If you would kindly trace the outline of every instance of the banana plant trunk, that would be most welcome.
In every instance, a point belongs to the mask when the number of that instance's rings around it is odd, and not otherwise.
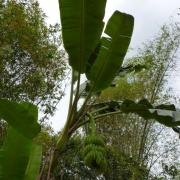
[[[47,180],[50,180],[52,175],[53,175],[53,172],[57,165],[58,161],[59,158],[61,154],[65,148],[66,144],[71,136],[73,134],[69,131],[71,127],[69,123],[67,122],[63,130],[59,136],[55,149],[52,151],[50,160],[48,173],[47,178]]]

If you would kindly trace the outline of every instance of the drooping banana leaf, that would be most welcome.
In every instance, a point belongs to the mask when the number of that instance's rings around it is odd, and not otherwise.
[[[62,30],[62,34],[63,38],[64,46],[69,56],[69,63],[72,67],[73,69],[78,71],[82,73],[85,72],[87,62],[91,54],[94,50],[98,43],[100,39],[104,25],[103,21],[105,10],[106,0],[59,0],[61,20]]]
[[[106,107],[104,110],[99,113],[106,113],[120,111],[123,113],[135,113],[144,118],[145,119],[154,119],[160,123],[168,127],[175,127],[180,126],[180,111],[176,110],[175,106],[173,104],[167,105],[168,104],[163,104],[156,106],[154,106],[147,101],[149,100],[144,99],[137,102],[137,103],[131,100],[117,101],[113,101],[98,103],[93,105],[92,108],[95,109],[100,109],[104,107]]]
[[[19,103],[11,101],[4,99],[0,99],[0,118],[1,118],[8,122],[8,124],[12,126],[13,128],[17,130],[25,136],[29,138],[32,138],[36,136],[40,131],[40,126],[37,121],[38,119],[38,111],[37,107],[29,103],[24,103],[26,102],[20,103]]]
[[[29,160],[26,171],[24,180],[36,180],[39,174],[39,172],[42,156],[42,146],[37,145],[33,144],[32,147],[32,148]]]
[[[137,103],[134,102],[130,100],[125,100],[122,104],[120,108],[122,112],[129,113],[135,113],[144,118],[145,119],[154,119],[158,121],[160,123],[168,127],[173,127],[180,126],[180,111],[176,111],[176,109],[174,105],[167,105],[161,104],[163,105],[155,106],[151,105],[146,99],[142,100]]]
[[[116,11],[109,20],[105,30],[106,35],[110,37],[103,37],[101,40],[101,45],[99,53],[96,60],[87,74],[87,78],[91,81],[93,88],[94,91],[99,91],[104,89],[108,87],[111,83],[115,77],[119,69],[120,69],[127,51],[131,38],[133,30],[134,22],[134,18],[130,15]]]
[[[29,159],[31,149],[32,145],[32,140],[29,139],[24,136],[13,128],[11,127],[9,127],[7,137],[0,151],[0,179],[3,180],[23,180]]]

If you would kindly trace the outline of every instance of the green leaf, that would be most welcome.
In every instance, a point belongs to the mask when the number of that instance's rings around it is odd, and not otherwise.
[[[94,50],[90,57],[89,57],[86,69],[86,74],[88,74],[92,66],[96,60],[100,51],[101,47],[101,42],[99,42],[97,46]]]
[[[37,121],[38,119],[38,111],[37,107],[29,103],[24,103],[26,102],[20,103],[19,103],[11,101],[4,99],[0,99],[0,118],[1,118],[8,122],[8,124],[28,138],[32,138],[36,136],[40,131],[40,126]]]
[[[64,46],[69,56],[69,63],[72,67],[74,69],[81,73],[85,72],[87,62],[92,52],[93,52],[97,45],[100,39],[104,25],[103,21],[105,10],[106,0],[59,0],[60,10],[62,29],[62,34],[63,38]]]
[[[20,133],[13,128],[11,127],[9,127],[7,137],[1,149],[0,158],[0,179],[3,180],[23,180],[26,169],[29,159],[31,148],[32,143],[31,140],[25,137]]]
[[[160,123],[168,127],[173,127],[180,126],[180,113],[179,111],[175,111],[162,109],[149,109],[150,113],[151,111],[152,117],[152,118],[157,120]]]
[[[125,113],[135,113],[144,118],[145,119],[154,119],[158,121],[160,123],[168,127],[173,127],[180,126],[180,112],[176,110],[174,105],[164,105],[164,104],[157,106],[152,106],[146,99],[142,100],[137,103],[134,102],[130,100],[125,100],[120,107],[121,111]]]
[[[25,176],[24,180],[33,180],[37,179],[38,175],[39,175],[39,171],[42,157],[42,146],[36,145],[33,144],[32,146],[32,150],[30,155],[29,162],[27,167]]]
[[[134,18],[130,15],[116,11],[112,16],[109,21],[106,27],[105,32],[109,37],[103,37],[101,40],[101,46],[99,54],[95,62],[92,66],[89,72],[86,74],[88,79],[92,82],[92,84],[94,91],[98,91],[102,90],[106,88],[110,85],[117,73],[119,69],[120,69],[127,51],[131,39],[134,23]]]
[[[124,113],[135,113],[144,118],[145,119],[154,119],[160,123],[168,127],[172,127],[174,128],[178,126],[180,126],[180,111],[176,110],[175,106],[172,104],[163,104],[156,106],[151,105],[147,99],[143,99],[138,102],[137,103],[131,100],[125,99],[127,100],[121,101],[111,101],[94,104],[92,107],[97,110],[103,108],[103,107],[107,107],[105,110],[101,111],[100,111],[99,115],[105,114],[107,113],[108,114],[112,112],[121,111]],[[176,130],[179,131],[179,130],[180,129]]]
[[[169,104],[163,104],[155,106],[156,109],[160,109],[169,110],[176,111],[175,105],[173,104],[167,105]]]

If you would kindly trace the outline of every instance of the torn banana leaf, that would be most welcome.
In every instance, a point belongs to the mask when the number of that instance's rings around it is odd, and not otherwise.
[[[177,111],[174,105],[164,105],[164,104],[156,106],[151,105],[147,100],[144,99],[136,103],[130,100],[125,100],[122,104],[120,108],[121,111],[125,113],[135,113],[144,118],[145,119],[154,119],[158,121],[159,123],[163,124],[168,127],[173,127],[180,126],[180,111]]]
[[[173,104],[167,105],[168,104],[163,104],[156,106],[153,105],[149,103],[149,101],[145,99],[138,101],[137,103],[131,100],[117,101],[112,101],[99,103],[92,105],[92,108],[95,109],[99,109],[104,107],[107,106],[107,107],[103,112],[105,113],[119,111],[119,110],[123,113],[135,113],[144,118],[145,119],[154,119],[160,123],[163,124],[168,127],[175,127],[180,126],[180,111],[176,110],[175,106]]]

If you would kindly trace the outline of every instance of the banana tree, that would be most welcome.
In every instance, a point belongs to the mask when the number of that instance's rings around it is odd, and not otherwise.
[[[104,32],[105,36],[102,36],[104,24],[103,19],[105,10],[106,0],[95,1],[95,0],[88,1],[82,0],[75,1],[71,0],[59,0],[61,18],[63,42],[64,42],[64,46],[69,56],[69,63],[72,68],[72,78],[70,98],[69,107],[69,111],[66,123],[57,143],[57,149],[60,149],[70,136],[78,123],[82,121],[86,115],[88,102],[94,93],[98,92],[108,87],[111,83],[122,64],[130,42],[133,30],[134,18],[130,15],[117,11],[112,15],[107,24]],[[80,91],[80,84],[81,76],[84,72],[90,82],[90,87],[88,94],[79,110],[77,106],[81,96]],[[75,83],[76,85],[76,93],[73,95]]]
[[[180,118],[180,114],[173,105],[165,105],[153,106],[146,100],[142,100],[138,102],[127,100],[120,102],[111,101],[98,104],[94,104],[92,101],[96,96],[100,92],[111,85],[115,77],[125,71],[142,68],[143,66],[139,65],[136,67],[123,67],[123,61],[130,43],[132,35],[134,23],[134,19],[131,15],[117,11],[114,12],[107,23],[105,29],[103,20],[105,11],[106,0],[59,0],[62,29],[62,33],[64,45],[69,57],[69,63],[72,69],[72,76],[69,109],[66,123],[58,138],[55,148],[52,152],[48,170],[47,179],[50,179],[57,162],[57,153],[61,153],[64,149],[69,139],[76,130],[86,124],[90,122],[91,131],[89,136],[85,138],[83,153],[85,157],[84,161],[89,166],[98,170],[97,172],[101,172],[107,165],[105,157],[106,156],[105,145],[102,138],[96,132],[96,121],[101,119],[102,117],[120,113],[136,113],[140,116],[146,119],[154,119],[166,126],[170,127],[177,132],[179,132]],[[33,180],[37,178],[41,160],[42,151],[41,147],[33,143],[33,140],[40,131],[40,126],[37,122],[38,116],[37,109],[34,105],[27,103],[20,103],[12,102],[1,98],[0,103],[0,118],[8,122],[9,127],[7,137],[1,149],[0,158],[0,179],[19,179]],[[86,75],[88,82],[83,91],[81,89],[81,77],[84,73]],[[85,89],[85,94],[82,105],[79,108],[79,102]]]
[[[122,64],[130,43],[132,35],[134,23],[134,19],[131,15],[117,11],[114,12],[104,28],[104,24],[103,20],[105,11],[106,0],[76,0],[78,1],[70,0],[59,0],[60,14],[61,19],[63,43],[69,57],[69,65],[71,66],[72,70],[71,88],[68,114],[65,126],[60,134],[55,148],[52,154],[51,161],[49,165],[48,179],[50,179],[51,173],[56,165],[56,157],[57,153],[61,153],[69,139],[76,130],[87,123],[91,122],[92,118],[94,122],[102,117],[117,113],[136,113],[147,119],[155,119],[159,122],[169,127],[176,128],[180,124],[178,111],[176,112],[175,108],[171,109],[170,106],[163,105],[155,107],[145,100],[137,103],[126,100],[125,102],[112,102],[108,103],[106,102],[102,105],[99,104],[91,113],[91,111],[95,106],[92,102],[93,98],[104,89],[110,86],[117,74],[122,70],[127,68],[123,68]],[[85,74],[88,81],[88,85],[85,85],[85,97],[82,104],[79,109],[79,101],[84,93],[81,89],[81,76]]]

